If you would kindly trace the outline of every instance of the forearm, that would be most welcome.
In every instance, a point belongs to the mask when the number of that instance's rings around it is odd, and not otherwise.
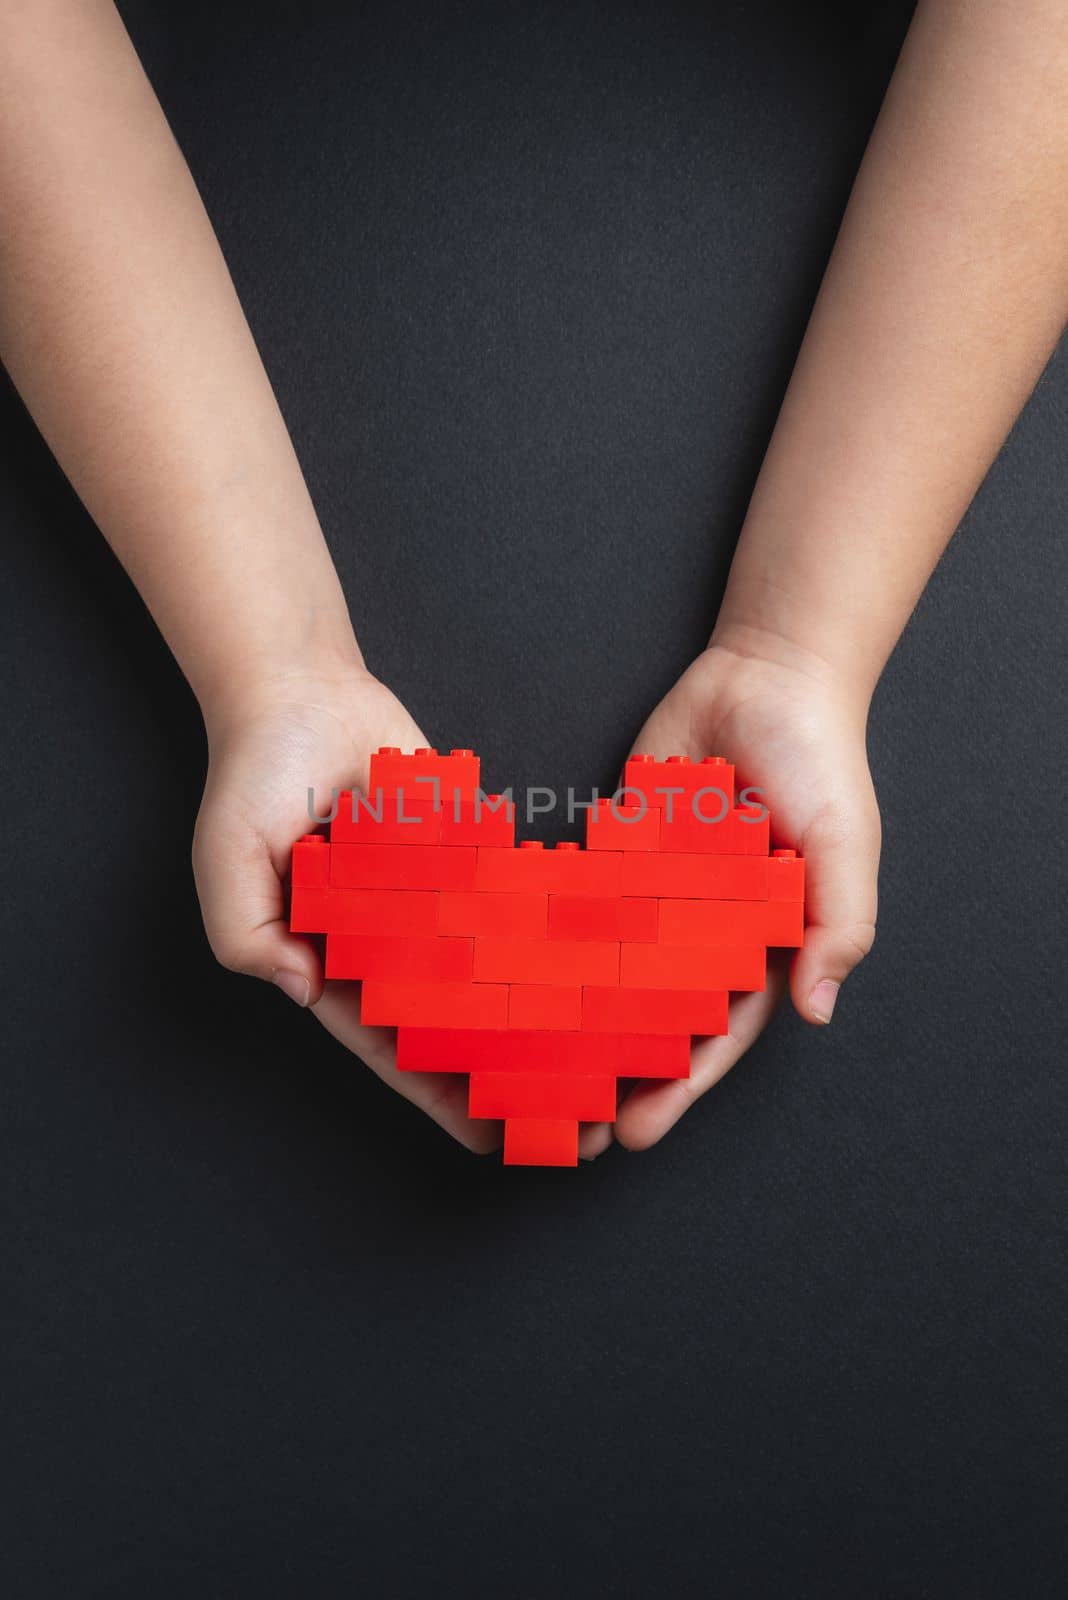
[[[59,462],[147,602],[203,705],[215,709],[264,674],[358,657],[344,599],[281,415],[193,181],[110,0],[0,0],[0,355]]]
[[[853,192],[747,516],[714,638],[719,643],[777,652],[835,675],[865,704],[920,592],[1053,350],[1068,314],[1068,13],[1057,0],[921,0]]]

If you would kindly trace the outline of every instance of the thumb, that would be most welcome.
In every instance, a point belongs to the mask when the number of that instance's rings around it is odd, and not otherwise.
[[[805,834],[803,847],[806,860],[806,923],[803,945],[793,960],[790,981],[793,1003],[803,1019],[816,1023],[830,1023],[841,984],[871,949],[876,931],[878,870],[880,850],[880,823],[874,797],[860,816],[846,819],[825,815],[817,818]]]
[[[215,957],[227,969],[274,982],[290,999],[303,1006],[316,1004],[323,991],[322,967],[316,952],[307,940],[289,934],[282,880],[267,840],[246,825],[201,812],[193,840],[193,870],[207,938]]]

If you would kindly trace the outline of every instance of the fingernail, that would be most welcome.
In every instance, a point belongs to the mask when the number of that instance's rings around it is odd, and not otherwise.
[[[809,997],[809,1006],[812,1013],[819,1022],[826,1024],[831,1021],[840,986],[837,982],[830,980],[821,980],[813,989]]]
[[[273,981],[286,996],[302,1007],[307,1007],[310,996],[310,987],[306,978],[296,972],[280,969],[273,974]]]

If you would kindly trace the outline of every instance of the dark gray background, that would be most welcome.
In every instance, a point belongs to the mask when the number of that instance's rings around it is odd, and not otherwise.
[[[9,389],[1,398],[6,706],[2,1131],[7,1593],[37,1596],[297,1595],[1026,1597],[1060,1593],[1065,1239],[1057,1154],[1064,1108],[1065,626],[1068,372],[1057,357],[932,583],[877,694],[870,743],[886,824],[880,941],[823,1034],[784,1014],[739,1069],[652,1154],[613,1152],[579,1172],[507,1170],[455,1148],[273,991],[215,969],[200,928],[187,858],[206,752],[194,704],[152,625]],[[750,488],[851,181],[908,19],[908,5],[759,4],[500,5],[128,4],[122,6],[213,216],[304,464],[370,660],[440,744],[476,746],[494,783],[607,784],[645,713],[706,638]]]

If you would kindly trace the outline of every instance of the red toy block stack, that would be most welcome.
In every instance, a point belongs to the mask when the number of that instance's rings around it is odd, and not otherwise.
[[[469,1115],[504,1120],[504,1161],[516,1165],[576,1165],[579,1122],[614,1120],[618,1078],[686,1078],[692,1038],[726,1032],[729,992],[763,989],[767,948],[800,946],[804,934],[804,862],[791,850],[769,851],[769,818],[762,806],[736,805],[733,768],[723,760],[630,758],[619,794],[588,811],[586,846],[515,841],[512,801],[482,794],[474,752],[382,749],[372,758],[368,796],[341,795],[329,838],[308,834],[293,849],[291,929],[326,935],[326,977],[361,981],[361,1021],[396,1028],[400,1070],[469,1073]]]

